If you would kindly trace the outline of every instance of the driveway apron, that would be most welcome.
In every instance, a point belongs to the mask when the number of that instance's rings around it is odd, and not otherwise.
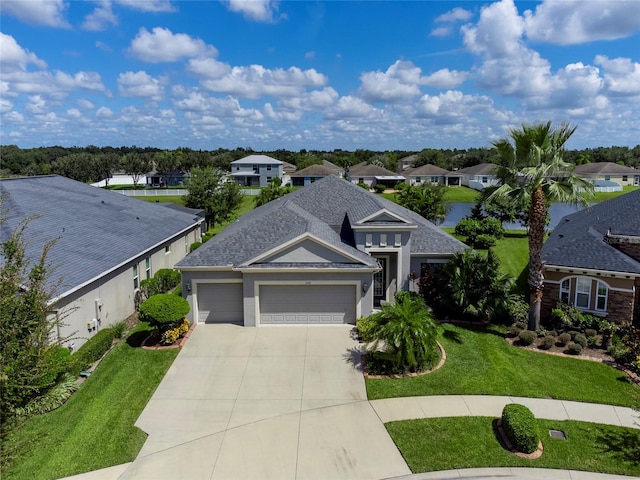
[[[137,458],[122,475],[120,479],[279,479],[361,479],[386,478],[410,474],[409,470],[374,409],[366,399],[365,385],[361,370],[359,344],[352,339],[350,326],[288,326],[249,328],[232,325],[198,325],[135,424],[150,435]]]

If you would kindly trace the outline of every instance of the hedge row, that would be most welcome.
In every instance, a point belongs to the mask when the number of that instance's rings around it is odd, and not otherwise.
[[[528,408],[520,404],[509,404],[504,407],[502,414],[502,426],[508,439],[517,451],[525,453],[532,453],[537,450],[540,439],[538,428],[534,415]]]
[[[112,328],[106,328],[99,331],[75,352],[71,357],[71,367],[68,371],[77,376],[82,371],[88,369],[92,364],[98,360],[110,349],[117,334],[116,330]]]

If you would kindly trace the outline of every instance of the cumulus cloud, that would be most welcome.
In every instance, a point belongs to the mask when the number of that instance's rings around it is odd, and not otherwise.
[[[93,31],[100,31],[104,30],[110,26],[114,26],[118,24],[118,20],[112,10],[112,6],[110,0],[102,0],[96,8],[91,13],[86,16],[82,26],[83,29]]]
[[[610,59],[606,56],[602,55],[597,55],[595,59],[595,64],[601,66],[604,70],[604,79],[607,90],[615,94],[625,94],[636,95],[640,94],[640,63],[636,62],[632,62],[630,58],[620,58]]]
[[[259,110],[251,108],[243,108],[237,98],[229,96],[223,98],[210,96],[196,89],[186,90],[182,87],[177,87],[173,89],[174,105],[177,109],[186,112],[188,116],[191,120],[203,119],[206,115],[225,118],[247,118],[255,120],[261,120],[265,117]]]
[[[427,76],[423,79],[423,83],[426,85],[439,88],[446,88],[448,89],[456,87],[463,83],[469,76],[469,72],[462,72],[455,70],[449,70],[448,67],[437,71]]]
[[[128,71],[119,75],[117,81],[119,94],[124,97],[139,97],[148,98],[155,101],[163,100],[164,94],[164,90],[159,80],[142,71],[134,72]]]
[[[379,71],[373,72],[365,72],[360,76],[361,84],[359,91],[360,96],[370,102],[398,102],[409,101],[417,96],[421,93],[418,85],[421,83],[421,69],[411,62],[398,60],[384,72]]]
[[[430,33],[430,36],[439,37],[445,37],[450,35],[453,31],[453,29],[449,26],[441,26],[443,27],[438,27],[433,29]]]
[[[424,95],[418,103],[417,110],[417,115],[423,117],[431,118],[440,123],[448,123],[459,120],[468,116],[473,112],[491,114],[493,109],[493,102],[489,97],[480,95],[466,95],[459,91],[452,91],[451,90],[434,96],[428,95]]]
[[[278,2],[271,0],[225,0],[224,2],[229,10],[238,13],[242,14],[245,18],[259,22],[270,22],[274,21],[274,16],[278,9]]]
[[[171,12],[176,11],[170,0],[115,0],[118,4],[137,10],[145,12]]]
[[[82,98],[77,100],[77,103],[81,108],[86,109],[92,109],[94,108],[94,104],[88,100]]]
[[[229,65],[210,58],[197,58],[189,61],[187,70],[197,75],[200,79],[201,85],[206,89],[213,92],[224,93],[245,98],[258,98],[264,95],[279,97],[294,96],[299,94],[307,88],[319,87],[325,85],[328,79],[314,69],[303,70],[297,67],[268,69],[260,65],[240,66],[233,67]]]
[[[3,0],[0,4],[0,10],[4,13],[11,15],[28,24],[62,28],[69,28],[70,26],[64,16],[64,12],[68,5],[62,0]]]
[[[369,104],[360,98],[352,96],[342,96],[332,108],[327,111],[327,117],[334,119],[352,119],[369,120],[382,117],[383,111]]]
[[[98,118],[107,119],[113,117],[113,113],[111,109],[103,106],[103,107],[98,108],[96,112],[96,117]]]
[[[0,113],[5,113],[10,112],[13,107],[13,103],[10,101],[4,98],[0,98]]]
[[[46,68],[47,64],[33,53],[26,50],[21,47],[12,36],[0,32],[0,50],[2,54],[0,57],[0,68],[4,73],[16,71],[26,71],[29,64],[32,64],[39,68]]]
[[[206,44],[203,40],[195,38],[183,33],[179,33],[175,34],[168,29],[160,27],[154,27],[151,33],[146,28],[142,27],[131,43],[129,51],[133,56],[143,61],[151,63],[170,62],[174,62],[184,58],[189,58],[206,55],[213,56],[217,56],[217,50],[212,46]]]
[[[611,40],[628,37],[640,31],[640,18],[637,1],[621,0],[612,1],[606,0],[592,0],[588,1],[578,0],[553,1],[545,0],[536,7],[535,11],[525,11],[524,18],[527,37],[533,40],[563,45],[578,44],[601,40]]]
[[[459,7],[456,7],[448,12],[439,16],[434,20],[437,22],[446,22],[451,23],[459,21],[467,21],[471,18],[473,14],[469,11]]]

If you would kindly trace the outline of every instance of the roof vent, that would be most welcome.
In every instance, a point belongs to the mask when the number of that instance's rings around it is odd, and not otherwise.
[[[105,204],[104,200],[101,200],[101,203],[104,204]]]
[[[564,235],[563,234],[559,234],[558,237],[559,238],[563,238]]]

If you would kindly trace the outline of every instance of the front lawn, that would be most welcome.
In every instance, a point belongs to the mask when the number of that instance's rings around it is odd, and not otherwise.
[[[447,354],[447,360],[443,367],[435,372],[422,376],[397,379],[367,379],[366,384],[368,399],[410,396],[468,394],[502,395],[541,398],[549,398],[635,407],[640,403],[640,388],[633,384],[624,373],[604,364],[571,358],[554,356],[522,349],[508,344],[503,336],[503,327],[491,326],[486,328],[467,328],[446,324],[441,342]]]
[[[640,186],[623,186],[623,190],[620,192],[595,192],[594,197],[592,201],[597,203],[605,201],[636,190],[640,189]]]
[[[500,467],[527,467],[564,469],[626,475],[640,475],[640,430],[575,421],[537,420],[544,450],[540,459],[528,460],[517,457],[503,447],[494,432],[492,424],[495,419],[490,417],[450,417],[390,422],[385,425],[413,473],[465,468]],[[549,429],[562,430],[568,439],[564,440],[551,438],[548,433]]]
[[[146,439],[146,434],[133,425],[178,353],[178,349],[150,351],[137,347],[151,329],[147,324],[140,323],[126,341],[122,341],[102,360],[93,373],[65,405],[55,411],[30,418],[12,439],[12,443],[19,446],[18,457],[2,475],[3,479],[55,479],[132,461],[136,456]]]

